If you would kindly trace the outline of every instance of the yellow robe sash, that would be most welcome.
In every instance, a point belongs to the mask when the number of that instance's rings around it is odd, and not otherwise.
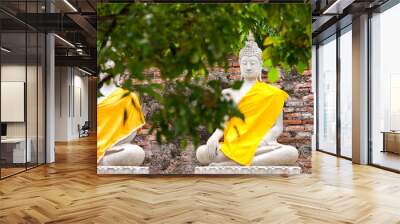
[[[97,161],[99,162],[106,150],[115,145],[116,143],[125,138],[144,125],[144,118],[138,98],[135,93],[133,93],[121,88],[117,88],[100,102],[97,105]]]
[[[252,161],[257,148],[259,144],[265,135],[275,123],[283,109],[284,103],[288,96],[286,92],[278,88],[268,84],[260,82],[256,82],[238,104],[239,109],[245,117],[244,121],[237,117],[234,117],[229,120],[224,131],[224,141],[221,145],[221,150],[225,156],[242,165],[250,165]]]

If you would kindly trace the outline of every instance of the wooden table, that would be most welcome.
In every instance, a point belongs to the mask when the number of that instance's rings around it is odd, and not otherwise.
[[[380,133],[383,133],[383,148],[382,152],[390,152],[398,154],[400,154],[400,131],[384,131]]]
[[[26,138],[4,138],[6,139],[1,139],[2,148],[2,152],[4,152],[4,154],[7,154],[7,151],[10,151],[12,155],[12,161],[11,158],[7,158],[6,161],[12,163],[20,163],[31,162],[31,145],[32,143],[30,138],[24,139]],[[25,141],[29,142],[28,143],[25,151],[25,146],[26,142]],[[6,147],[10,145],[12,146],[10,147]]]

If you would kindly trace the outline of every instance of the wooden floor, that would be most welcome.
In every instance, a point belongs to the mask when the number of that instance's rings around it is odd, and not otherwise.
[[[373,163],[379,165],[391,168],[396,170],[400,170],[400,154],[397,154],[389,152],[382,152],[378,150],[375,150],[373,156]]]
[[[267,176],[205,177],[194,176],[186,177],[96,176],[95,151],[95,139],[87,138],[84,140],[65,145],[57,144],[56,164],[40,167],[0,181],[0,223],[174,223],[331,223],[400,223],[400,175],[368,166],[353,165],[348,161],[321,153],[313,153],[313,174],[294,176],[288,178]]]
[[[17,173],[22,172],[26,170],[24,166],[24,168],[3,168],[5,167],[1,168],[1,173],[2,177],[6,177]]]

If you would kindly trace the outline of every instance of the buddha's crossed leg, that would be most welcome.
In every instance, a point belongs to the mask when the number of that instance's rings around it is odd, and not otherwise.
[[[106,150],[106,151],[99,163],[100,166],[141,166],[145,158],[145,152],[140,146],[131,144],[120,144],[122,145],[118,145]]]

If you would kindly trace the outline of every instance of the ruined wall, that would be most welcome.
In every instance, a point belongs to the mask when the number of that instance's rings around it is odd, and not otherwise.
[[[288,93],[289,97],[284,107],[284,131],[277,141],[281,143],[294,146],[299,150],[300,156],[297,162],[302,167],[304,172],[308,173],[311,172],[311,142],[313,131],[313,106],[314,102],[312,90],[312,83],[311,70],[306,70],[302,75],[294,73],[286,74],[282,75],[280,80],[274,84]],[[192,174],[194,169],[198,164],[195,157],[194,149],[190,147],[185,150],[180,150],[178,144],[171,144],[160,146],[155,142],[155,136],[148,135],[149,124],[147,124],[140,132],[135,140],[137,144],[141,145],[146,151],[146,155],[145,166],[148,165],[151,173],[173,173]],[[226,71],[222,68],[214,68],[209,70],[209,79],[221,79],[224,88],[228,88],[234,81],[240,79],[240,69],[236,59],[230,59],[230,68]],[[141,101],[146,121],[153,111],[159,107],[154,100],[143,98]],[[161,82],[159,71],[153,69],[148,71],[148,75],[152,77],[155,82]],[[208,133],[201,133],[202,139],[204,145],[209,135]],[[263,73],[262,80],[267,82],[267,74]]]

